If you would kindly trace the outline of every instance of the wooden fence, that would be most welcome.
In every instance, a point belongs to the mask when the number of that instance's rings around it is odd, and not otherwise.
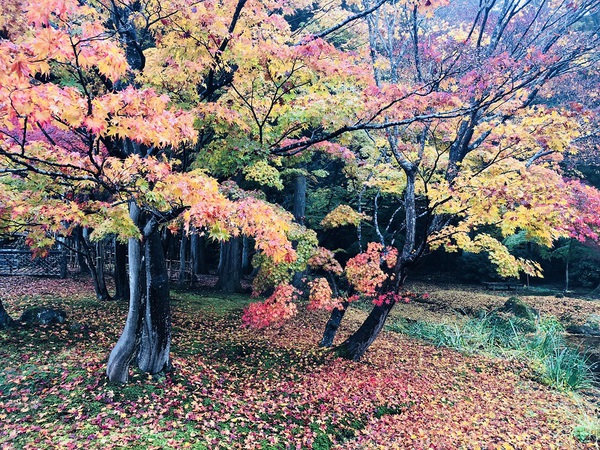
[[[67,277],[67,261],[66,254],[61,251],[50,251],[47,257],[43,258],[32,258],[32,254],[30,250],[12,249],[0,249],[0,276],[13,276],[17,275],[36,276],[55,276],[63,278]]]

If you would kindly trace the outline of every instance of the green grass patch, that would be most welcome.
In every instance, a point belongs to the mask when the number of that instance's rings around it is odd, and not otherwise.
[[[411,322],[398,318],[388,329],[431,342],[435,345],[447,347],[463,352],[470,353],[480,352],[499,357],[518,357],[528,359],[536,370],[540,381],[560,390],[578,390],[591,387],[593,383],[593,376],[587,356],[567,346],[563,336],[564,328],[555,317],[547,317],[536,320],[511,316],[494,311],[468,320],[464,323],[429,323],[421,321]]]

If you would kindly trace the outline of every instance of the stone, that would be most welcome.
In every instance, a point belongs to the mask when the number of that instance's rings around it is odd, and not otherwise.
[[[538,310],[529,306],[524,302],[520,299],[516,297],[510,297],[503,306],[500,310],[501,311],[510,313],[517,317],[529,320],[535,320],[539,318],[540,314]]]
[[[66,322],[66,312],[62,310],[45,307],[36,307],[27,310],[23,313],[19,321],[30,324],[39,324],[43,325],[54,324],[61,324]]]
[[[600,315],[596,314],[592,314],[587,318],[586,322],[582,325],[571,325],[567,327],[567,331],[574,334],[578,334],[586,336],[593,336],[600,337]]]

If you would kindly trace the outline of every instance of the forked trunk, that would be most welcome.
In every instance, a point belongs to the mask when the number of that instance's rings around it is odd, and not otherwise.
[[[366,351],[378,336],[382,329],[389,314],[395,303],[391,302],[380,306],[375,306],[360,328],[337,348],[336,352],[339,356],[356,361],[360,360]]]
[[[319,345],[322,347],[328,348],[332,346],[335,337],[348,306],[348,302],[343,302],[343,309],[335,308],[331,313],[331,315],[326,325],[323,335],[322,339]]]
[[[154,374],[169,368],[169,356],[171,337],[171,317],[170,313],[168,275],[159,232],[152,225],[152,221],[140,220],[140,210],[133,203],[130,208],[131,217],[141,230],[145,230],[143,242],[137,239],[129,239],[129,279],[130,301],[128,314],[125,326],[121,336],[110,354],[107,369],[107,375],[110,381],[125,383],[128,379],[129,366],[137,355],[137,366],[143,371]]]
[[[144,246],[145,274],[146,293],[143,297],[144,307],[144,316],[142,322],[141,339],[138,351],[137,362],[139,369],[145,372],[153,374],[169,369],[169,357],[171,338],[171,318],[169,300],[169,279],[161,241],[159,231],[153,231],[147,238]]]

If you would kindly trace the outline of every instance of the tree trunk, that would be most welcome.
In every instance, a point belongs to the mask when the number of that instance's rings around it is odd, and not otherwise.
[[[206,261],[205,250],[205,238],[196,233],[193,233],[190,238],[190,250],[191,256],[192,272],[195,276],[208,273],[208,269]]]
[[[107,375],[110,381],[125,383],[128,379],[129,365],[137,354],[137,365],[143,371],[154,374],[169,368],[169,356],[171,337],[171,320],[169,302],[169,289],[167,269],[159,232],[150,221],[145,221],[138,207],[133,202],[130,206],[130,214],[134,222],[145,233],[142,241],[135,239],[129,239],[129,279],[130,301],[127,319],[121,336],[110,354],[107,366]]]
[[[129,308],[125,326],[121,335],[118,341],[110,354],[107,366],[107,376],[110,381],[124,383],[128,381],[129,366],[134,356],[139,340],[142,317],[141,311],[142,307],[142,289],[144,274],[142,269],[143,264],[141,252],[142,250],[141,241],[130,237],[128,245],[129,275],[129,289],[130,293]],[[134,204],[130,209],[130,214],[136,223],[140,212]]]
[[[294,179],[294,189],[293,210],[292,212],[296,221],[301,225],[305,225],[306,203],[307,177],[303,174],[299,174]],[[302,279],[304,276],[304,271],[303,271],[293,273],[292,281],[292,285],[298,289],[303,289],[303,284]]]
[[[106,286],[103,270],[103,247],[101,242],[96,243],[95,248],[89,243],[88,234],[84,231],[79,235],[81,252],[83,253],[90,275],[92,279],[97,299],[101,301],[106,301],[111,299],[111,297]]]
[[[75,233],[76,239],[75,245],[78,263],[80,270],[80,274],[86,275],[90,273],[90,269],[87,263],[84,246],[83,239],[83,232],[79,227]]]
[[[235,237],[227,241],[222,243],[218,271],[218,280],[215,288],[225,293],[237,293],[242,292],[241,279],[242,275],[241,264],[241,237]]]
[[[180,268],[178,276],[178,280],[177,280],[179,284],[184,284],[186,280],[187,264],[187,246],[188,238],[184,231],[181,237],[179,252],[179,262],[180,262],[179,266]]]
[[[115,270],[114,274],[115,290],[115,299],[122,300],[129,298],[129,287],[127,271],[127,258],[128,246],[116,240],[115,243],[115,259],[114,264]]]
[[[251,239],[245,236],[244,235],[242,243],[242,273],[246,275],[251,273],[252,269],[251,261],[252,245]]]
[[[10,326],[14,323],[14,321],[6,311],[1,300],[0,301],[0,329]]]
[[[565,292],[566,294],[569,290],[569,264],[571,256],[572,244],[572,240],[569,240],[568,247],[565,264]]]
[[[297,222],[303,225],[305,221],[306,205],[306,200],[307,180],[306,175],[300,174],[295,177],[294,182],[294,191],[293,210],[292,212]]]
[[[103,240],[96,243],[96,252],[95,250],[96,257],[95,266],[94,270],[96,274],[96,279],[95,284],[97,284],[96,290],[97,294],[99,300],[110,300],[112,299],[106,285],[105,270],[105,245],[106,241]]]
[[[375,306],[365,321],[360,328],[337,348],[336,352],[339,356],[356,361],[359,361],[369,347],[377,337],[381,331],[389,314],[395,303],[391,302],[380,306]]]
[[[169,279],[159,231],[154,231],[145,237],[144,251],[146,292],[143,297],[143,305],[144,316],[142,322],[142,331],[137,360],[139,370],[153,374],[161,372],[170,368],[169,356],[171,339],[171,317],[169,301]]]
[[[326,348],[332,347],[334,339],[344,316],[346,311],[349,304],[348,302],[342,302],[343,309],[335,308],[331,313],[331,315],[326,325],[323,335],[322,339],[319,345]]]

